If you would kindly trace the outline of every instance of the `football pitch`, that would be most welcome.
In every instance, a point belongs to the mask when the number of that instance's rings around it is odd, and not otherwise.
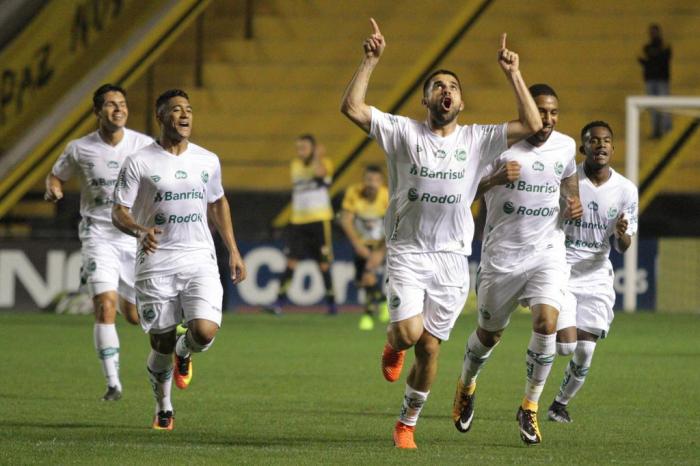
[[[412,461],[421,464],[610,464],[700,464],[700,345],[698,316],[653,314],[617,315],[610,338],[599,344],[587,382],[569,409],[574,422],[566,426],[546,421],[546,410],[558,388],[566,361],[558,357],[541,401],[540,416],[543,444],[531,448],[521,444],[514,416],[524,389],[525,349],[529,339],[529,315],[517,315],[479,379],[474,425],[468,435],[456,432],[449,415],[466,337],[475,325],[475,315],[466,313],[458,322],[450,340],[443,344],[439,373],[416,430],[417,451],[399,451],[392,447],[391,432],[400,408],[407,369],[396,384],[385,383],[379,371],[379,356],[384,340],[382,325],[367,333],[357,330],[358,314],[329,317],[318,314],[285,315],[227,314],[212,350],[194,357],[193,383],[185,392],[173,387],[175,431],[167,432],[150,430],[154,404],[144,368],[149,342],[139,329],[119,321],[123,399],[117,402],[98,401],[104,390],[103,377],[92,346],[92,317],[2,313],[0,319],[2,381],[0,385],[0,464],[400,464]]]

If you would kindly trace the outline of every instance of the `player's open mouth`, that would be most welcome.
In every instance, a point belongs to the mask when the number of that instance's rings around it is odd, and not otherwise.
[[[190,125],[189,122],[185,121],[186,122],[179,122],[178,125],[179,127],[188,128],[189,128]]]
[[[442,100],[441,104],[444,110],[449,110],[451,107],[452,101],[450,97],[446,97]]]
[[[594,154],[597,157],[605,157],[608,155],[607,151],[603,150],[597,150],[599,151],[595,151]]]

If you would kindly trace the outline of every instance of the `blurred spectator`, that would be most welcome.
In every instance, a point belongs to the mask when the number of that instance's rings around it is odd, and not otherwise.
[[[652,95],[664,96],[669,94],[671,47],[663,41],[661,29],[658,24],[651,24],[649,28],[650,41],[643,48],[643,55],[637,58],[643,68],[643,73],[647,94]],[[671,129],[671,120],[670,113],[651,110],[652,126],[652,138],[660,138]]]

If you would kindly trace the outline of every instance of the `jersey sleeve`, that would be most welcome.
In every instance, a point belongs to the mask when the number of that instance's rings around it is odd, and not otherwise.
[[[216,160],[216,164],[214,169],[211,175],[206,183],[207,189],[207,203],[213,203],[220,199],[224,194],[224,190],[222,184],[222,180],[220,163],[217,157]]]
[[[125,160],[119,173],[115,187],[114,194],[114,203],[122,205],[131,208],[135,201],[138,193],[141,175],[138,164],[133,157],[129,156]]]
[[[569,145],[571,146],[570,149],[571,156],[568,162],[565,167],[562,175],[562,179],[568,178],[571,176],[576,175],[577,171],[576,160],[576,144],[574,140],[571,140]]]
[[[369,136],[374,138],[389,158],[394,158],[398,149],[402,146],[406,136],[408,122],[408,118],[387,113],[382,112],[374,107],[371,107],[371,122]]]
[[[507,142],[507,123],[499,125],[474,125],[474,136],[476,140],[476,147],[479,153],[480,163],[482,167],[492,164],[497,157],[508,149]]]
[[[341,209],[352,213],[356,213],[356,200],[357,198],[355,194],[355,190],[353,186],[350,186],[346,191],[343,197],[342,206],[341,204]]]
[[[622,208],[625,217],[628,221],[628,226],[626,232],[627,235],[632,236],[636,235],[638,230],[638,191],[630,182]]]
[[[51,173],[62,181],[67,181],[74,175],[76,170],[78,167],[77,152],[74,144],[70,142],[52,167]]]

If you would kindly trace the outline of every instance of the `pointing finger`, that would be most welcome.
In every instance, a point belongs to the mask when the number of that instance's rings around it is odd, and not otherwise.
[[[376,34],[381,34],[379,27],[377,23],[374,19],[375,18],[370,18],[370,21],[373,29],[373,33]]]
[[[507,33],[502,33],[501,38],[501,49],[506,49],[506,41]]]

